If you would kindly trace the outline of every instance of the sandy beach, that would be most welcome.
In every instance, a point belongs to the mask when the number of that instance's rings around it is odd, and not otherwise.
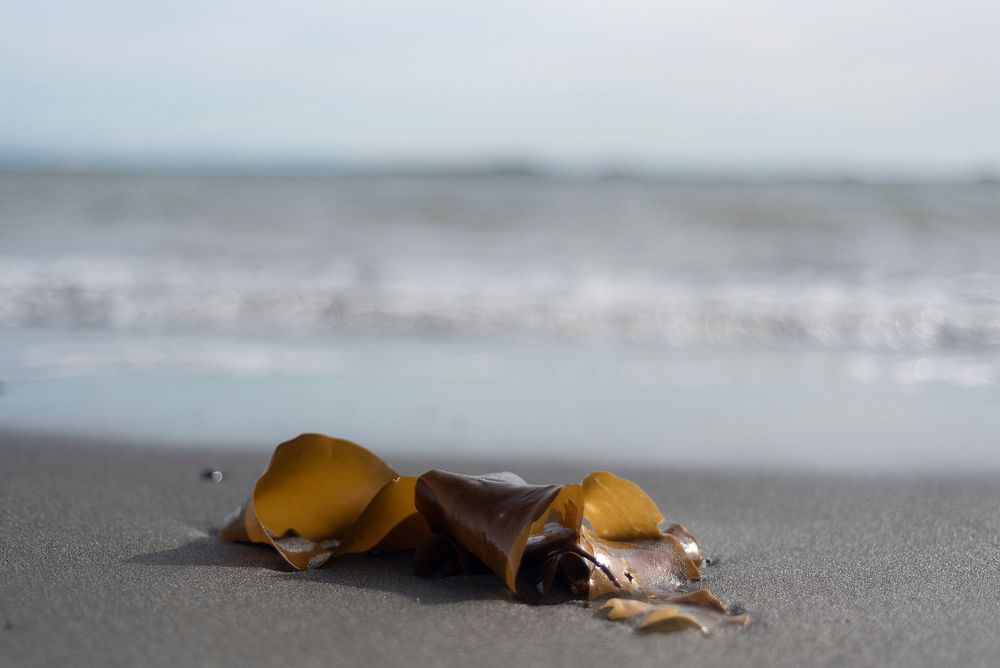
[[[493,576],[428,580],[411,576],[408,555],[347,558],[319,571],[290,573],[275,554],[255,547],[223,544],[211,532],[246,495],[269,456],[259,451],[185,449],[63,440],[18,434],[0,436],[0,472],[3,581],[0,587],[0,649],[7,665],[278,665],[664,665],[665,661],[682,665],[996,665],[1000,658],[996,609],[1000,591],[1000,480],[996,477],[830,477],[754,472],[614,469],[643,485],[674,520],[690,526],[715,564],[706,569],[706,586],[753,616],[749,628],[706,637],[694,632],[644,635],[601,619],[594,609],[574,604],[532,607],[511,601]],[[416,472],[432,466],[467,472],[510,468],[532,481],[573,481],[595,462],[535,463],[528,461],[392,461],[400,471]],[[219,467],[226,476],[220,484],[201,478],[204,467]]]
[[[419,3],[53,2],[4,4],[0,120],[0,666],[519,668],[1000,666],[1000,79],[992,28],[1000,24],[1000,2],[769,3],[765,12],[745,3]],[[378,457],[316,437],[292,443],[254,492],[277,447],[306,432],[354,442]]]

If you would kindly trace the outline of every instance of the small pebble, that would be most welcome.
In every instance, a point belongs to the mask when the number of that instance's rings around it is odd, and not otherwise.
[[[211,468],[205,468],[201,473],[201,478],[205,480],[210,480],[217,483],[222,482],[223,478],[223,473],[219,470]]]

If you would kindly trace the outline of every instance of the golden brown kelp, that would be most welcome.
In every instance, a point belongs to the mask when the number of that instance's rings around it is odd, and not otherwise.
[[[294,567],[300,570],[321,566],[333,555],[364,552],[376,549],[411,549],[429,533],[426,524],[416,511],[413,493],[415,479],[401,477],[382,460],[361,446],[348,441],[315,434],[306,434],[278,446],[268,468],[255,485],[251,498],[227,523],[221,532],[222,539],[270,544]]]
[[[221,533],[224,540],[269,543],[296,569],[318,568],[336,555],[391,550],[415,550],[414,569],[418,575],[495,572],[518,597],[529,603],[543,602],[555,590],[588,600],[609,599],[604,607],[610,620],[637,620],[640,629],[700,628],[704,632],[721,625],[746,624],[746,615],[731,615],[724,604],[707,590],[688,591],[700,579],[701,551],[695,538],[680,524],[665,525],[660,509],[636,484],[604,471],[594,472],[576,485],[531,485],[510,472],[473,477],[433,469],[416,478],[400,476],[378,457],[355,443],[310,433],[279,445],[267,470],[257,483],[250,499],[227,523]]]

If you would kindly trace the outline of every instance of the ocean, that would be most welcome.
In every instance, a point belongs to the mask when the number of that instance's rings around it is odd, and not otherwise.
[[[348,437],[381,452],[604,459],[672,465],[872,471],[1000,468],[1000,227],[1000,186],[994,184],[738,183],[544,177],[514,174],[393,177],[2,174],[0,186],[0,429],[109,438],[143,444],[267,447],[306,430]]]

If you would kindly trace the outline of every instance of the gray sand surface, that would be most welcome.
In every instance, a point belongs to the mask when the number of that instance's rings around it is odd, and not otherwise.
[[[347,558],[317,572],[291,573],[266,549],[221,543],[209,533],[247,494],[269,457],[268,453],[127,448],[0,434],[0,565],[0,656],[2,665],[371,665],[453,666],[611,665],[1000,665],[1000,478],[929,478],[828,477],[736,472],[632,471],[609,460],[602,465],[637,480],[666,509],[669,518],[691,527],[716,565],[707,568],[705,584],[728,602],[746,607],[754,619],[747,629],[705,637],[694,631],[643,636],[578,604],[532,607],[511,601],[493,576],[431,580],[411,576],[408,555]],[[590,467],[572,463],[540,466],[527,462],[400,461],[389,459],[399,470],[415,474],[432,465],[470,473],[506,467],[535,482],[577,481]],[[198,474],[208,465],[226,472],[222,484],[204,480]]]

